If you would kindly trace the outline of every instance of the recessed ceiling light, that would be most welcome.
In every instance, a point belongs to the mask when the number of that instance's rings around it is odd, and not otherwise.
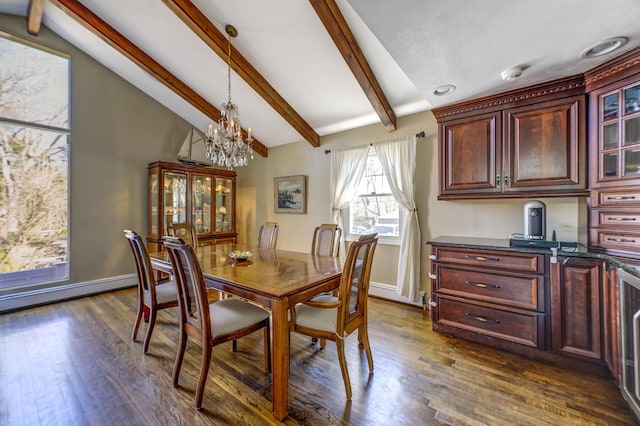
[[[591,46],[582,51],[580,55],[581,58],[589,58],[596,57],[607,54],[619,48],[624,45],[627,41],[627,37],[616,37],[606,40],[602,41]]]
[[[442,96],[447,95],[452,93],[456,90],[456,86],[452,84],[448,84],[437,87],[435,90],[434,88],[433,94],[437,96]]]
[[[505,81],[508,81],[516,79],[521,76],[526,67],[521,65],[504,70],[501,74],[501,78]]]

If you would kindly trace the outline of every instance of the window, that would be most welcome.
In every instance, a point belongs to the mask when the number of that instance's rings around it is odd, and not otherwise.
[[[68,209],[69,203],[68,164],[69,116],[69,58],[61,54],[0,32],[0,144],[0,273],[0,289],[67,279],[69,275],[68,260]]]
[[[370,147],[364,174],[359,185],[358,195],[347,210],[347,217],[345,221],[350,239],[357,239],[359,235],[377,232],[381,243],[399,244],[401,232],[401,220],[402,210],[392,195],[386,176],[374,148]]]

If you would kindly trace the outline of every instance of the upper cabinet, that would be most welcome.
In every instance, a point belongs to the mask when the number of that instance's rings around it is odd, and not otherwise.
[[[149,192],[148,199],[149,210],[148,221],[148,240],[150,244],[156,244],[160,247],[162,237],[167,234],[168,224],[173,223],[188,223],[194,225],[201,245],[225,241],[235,241],[236,236],[235,225],[235,172],[200,166],[194,166],[164,162],[155,162],[148,165]]]
[[[636,52],[635,66],[621,66],[625,64],[633,64],[635,59],[624,56],[621,63],[616,60],[609,64],[608,72],[600,68],[587,75],[590,86],[599,86],[590,91],[590,122],[589,133],[591,154],[590,159],[591,188],[615,187],[640,184],[640,59],[640,53]],[[635,69],[635,74],[628,73]]]
[[[494,198],[548,196],[587,196],[586,155],[586,103],[583,77],[572,77],[433,110],[439,125],[440,189],[439,199]]]

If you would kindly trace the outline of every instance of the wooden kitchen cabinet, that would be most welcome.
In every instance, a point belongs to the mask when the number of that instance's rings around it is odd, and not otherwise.
[[[605,263],[601,260],[597,259],[573,257],[558,257],[557,262],[550,265],[550,314],[552,350],[563,355],[584,359],[601,360],[603,355],[602,302],[601,285],[603,277]]]
[[[151,250],[159,250],[162,246],[162,237],[166,235],[169,223],[190,223],[196,228],[199,244],[212,244],[220,242],[235,242],[237,234],[235,230],[235,183],[236,173],[232,171],[216,169],[210,167],[189,165],[165,162],[155,162],[148,165],[148,243]]]
[[[589,208],[589,249],[619,256],[636,257],[640,256],[640,49],[635,49],[590,71],[585,74],[589,99],[589,124],[590,180],[591,194]]]
[[[572,77],[432,110],[439,123],[439,172],[440,186],[439,199],[492,198],[554,196],[586,196],[587,179],[586,168],[586,102],[583,77]]]
[[[456,336],[462,336],[486,343],[501,341],[513,345],[518,345],[540,349],[545,349],[545,292],[544,255],[486,250],[442,247],[435,246],[431,251],[432,267],[430,276],[432,280],[432,318],[434,331]]]

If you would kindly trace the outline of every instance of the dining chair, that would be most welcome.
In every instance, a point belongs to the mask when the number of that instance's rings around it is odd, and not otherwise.
[[[276,246],[279,227],[277,222],[266,222],[260,226],[258,236],[257,247],[262,248],[275,248]]]
[[[150,340],[155,324],[158,310],[178,306],[178,295],[175,281],[167,280],[162,281],[156,279],[152,268],[148,251],[141,237],[135,232],[131,230],[124,230],[124,234],[128,241],[132,251],[136,267],[138,282],[138,306],[137,313],[132,332],[132,341],[136,340],[140,324],[143,317],[148,324],[146,333],[143,344],[143,353],[147,355]]]
[[[195,408],[200,410],[211,360],[212,348],[216,345],[242,337],[264,328],[264,367],[267,372],[271,371],[271,361],[269,313],[263,309],[235,298],[229,298],[210,303],[207,294],[207,290],[202,271],[193,248],[178,237],[165,236],[163,240],[171,261],[173,271],[178,287],[180,314],[180,331],[178,349],[173,372],[173,386],[177,387],[188,338],[201,339],[202,355],[199,378],[195,396]]]
[[[337,353],[345,387],[347,400],[351,399],[352,393],[345,355],[344,343],[347,336],[358,329],[358,343],[365,348],[370,374],[373,373],[374,365],[367,330],[367,308],[370,274],[373,257],[377,243],[377,233],[362,236],[350,244],[344,265],[337,296],[323,295],[298,305],[291,309],[290,329],[296,332],[316,338],[321,340],[321,349],[324,339],[334,340],[337,346]]]
[[[342,231],[336,224],[322,224],[315,228],[312,241],[311,253],[315,255],[326,256],[333,256],[338,257],[339,255],[340,242]]]
[[[177,237],[182,238],[185,242],[193,247],[198,247],[198,240],[197,233],[194,226],[189,223],[169,223],[168,228],[168,232],[169,236]]]

